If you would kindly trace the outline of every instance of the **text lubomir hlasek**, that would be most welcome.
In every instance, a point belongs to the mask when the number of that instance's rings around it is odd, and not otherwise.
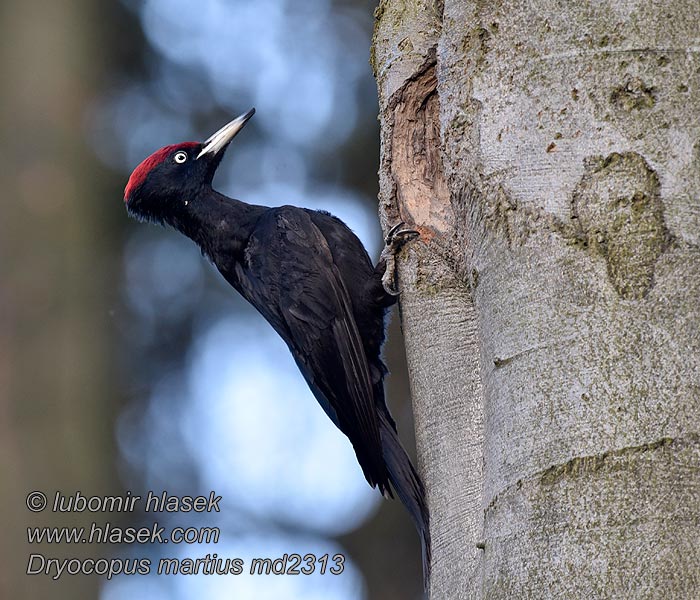
[[[132,495],[130,491],[121,496],[86,496],[79,491],[71,495],[66,495],[56,492],[52,506],[52,512],[131,512],[141,509],[145,512],[220,512],[219,504],[223,498],[212,491],[206,496],[183,496],[169,495],[166,490],[159,494],[149,491],[145,499],[137,495]]]

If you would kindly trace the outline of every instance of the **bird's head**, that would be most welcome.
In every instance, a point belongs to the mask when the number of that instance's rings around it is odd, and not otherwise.
[[[130,214],[138,218],[160,222],[178,206],[196,199],[197,194],[211,185],[216,170],[226,149],[231,141],[253,115],[256,109],[252,109],[246,113],[238,117],[217,131],[204,142],[187,142],[166,146],[158,150],[144,160],[134,169],[125,188],[124,201]]]

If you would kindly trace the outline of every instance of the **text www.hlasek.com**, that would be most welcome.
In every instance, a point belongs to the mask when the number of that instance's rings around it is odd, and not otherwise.
[[[165,528],[159,526],[157,522],[151,526],[139,528],[114,526],[108,522],[100,525],[92,522],[87,536],[84,527],[77,528],[57,527],[27,528],[28,543],[94,543],[133,544],[166,543],[171,542],[177,544],[218,543],[220,532],[219,528],[213,527],[188,528],[176,527],[172,529],[168,538],[164,534]]]

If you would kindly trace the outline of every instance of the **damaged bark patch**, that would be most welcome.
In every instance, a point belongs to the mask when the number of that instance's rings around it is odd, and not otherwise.
[[[452,216],[448,213],[450,205],[450,194],[444,174],[441,152],[439,109],[435,66],[434,61],[406,83],[394,96],[389,105],[393,118],[391,141],[391,162],[390,171],[394,186],[394,196],[399,209],[400,219],[419,229],[425,242],[437,235],[442,235],[451,230]]]
[[[614,153],[605,158],[598,156],[587,159],[583,176],[573,194],[572,205],[572,219],[575,226],[576,238],[584,247],[601,256],[606,260],[609,279],[619,295],[626,299],[639,299],[644,297],[652,286],[656,261],[669,245],[670,236],[665,224],[663,204],[660,197],[660,186],[657,174],[638,153]]]

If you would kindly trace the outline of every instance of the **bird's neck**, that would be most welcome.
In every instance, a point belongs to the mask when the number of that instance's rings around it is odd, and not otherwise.
[[[203,252],[216,262],[225,255],[227,259],[236,258],[243,250],[257,220],[267,207],[248,204],[228,197],[209,188],[201,192],[191,199],[181,201],[166,218],[166,222],[197,243]]]

